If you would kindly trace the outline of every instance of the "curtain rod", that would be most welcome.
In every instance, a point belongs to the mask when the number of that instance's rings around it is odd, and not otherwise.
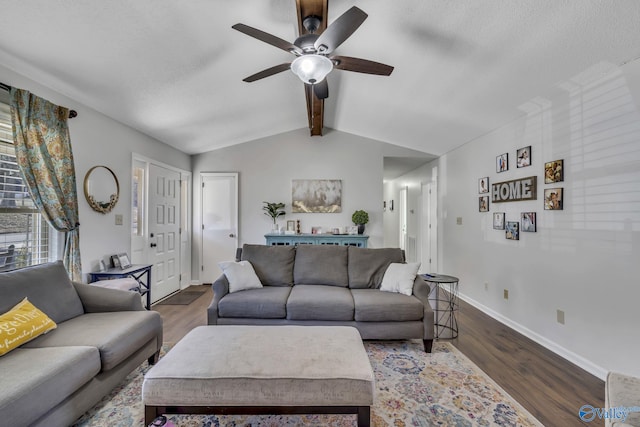
[[[11,90],[11,86],[4,83],[0,82],[0,89],[2,89],[9,92]],[[73,118],[77,117],[78,114],[77,111],[73,110],[69,110],[69,118]]]

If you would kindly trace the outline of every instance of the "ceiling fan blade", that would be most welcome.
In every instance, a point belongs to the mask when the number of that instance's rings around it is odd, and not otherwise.
[[[266,69],[247,77],[242,80],[248,82],[253,82],[270,76],[290,69],[290,63],[284,63]]]
[[[355,6],[353,6],[328,26],[319,36],[314,45],[318,53],[327,54],[333,51],[355,32],[368,16],[365,12]]]
[[[334,68],[347,71],[359,72],[361,73],[387,76],[391,74],[395,67],[384,64],[364,59],[342,56],[335,56],[330,58],[334,63]]]
[[[245,34],[276,47],[294,54],[301,55],[304,53],[301,48],[287,41],[258,29],[239,23],[232,26],[232,28]]]
[[[313,84],[313,89],[315,94],[318,99],[324,99],[328,98],[329,94],[327,79],[325,78],[320,82]]]

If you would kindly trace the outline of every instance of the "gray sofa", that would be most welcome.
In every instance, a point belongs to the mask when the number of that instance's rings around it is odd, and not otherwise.
[[[56,262],[0,273],[0,314],[5,313],[26,297],[57,324],[57,328],[28,342],[0,357],[0,424],[14,427],[25,426],[65,426],[71,424],[94,405],[146,359],[153,364],[157,359],[162,342],[162,320],[158,313],[144,310],[138,293],[104,288],[70,282],[62,262]]]
[[[430,287],[419,275],[415,278],[412,296],[379,290],[385,272],[390,263],[404,263],[404,252],[397,248],[359,248],[350,246],[316,245],[282,246],[243,245],[240,258],[250,262],[264,287],[229,293],[229,283],[225,275],[220,276],[213,284],[214,297],[208,309],[208,325],[349,325],[357,328],[363,339],[423,339],[426,352],[431,352],[434,335],[434,314],[429,302]]]

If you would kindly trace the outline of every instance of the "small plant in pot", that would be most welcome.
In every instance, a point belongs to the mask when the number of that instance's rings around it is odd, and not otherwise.
[[[264,214],[272,218],[273,222],[272,231],[278,231],[277,224],[277,217],[284,216],[286,212],[282,209],[285,207],[285,203],[273,203],[265,201],[262,209],[265,211]]]
[[[365,224],[369,222],[369,216],[367,212],[363,210],[358,210],[353,213],[352,218],[352,222],[356,225],[358,226],[358,234],[363,234],[365,229]]]

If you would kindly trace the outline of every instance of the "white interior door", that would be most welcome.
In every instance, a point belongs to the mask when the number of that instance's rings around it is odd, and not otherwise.
[[[233,260],[238,246],[238,187],[237,183],[238,173],[201,173],[202,191],[201,197],[202,205],[202,240],[201,283],[212,283],[222,272],[218,266],[218,262]]]
[[[181,192],[180,173],[154,164],[149,164],[149,231],[150,261],[153,265],[152,272],[152,303],[180,289],[180,212]]]
[[[399,247],[404,250],[406,250],[407,242],[407,229],[408,225],[407,223],[408,219],[407,215],[408,199],[408,187],[402,187],[399,192],[399,204],[398,208],[399,218]]]
[[[438,271],[437,262],[437,186],[435,182],[422,185],[423,200],[422,219],[422,249],[421,272],[426,273],[435,273]]]

